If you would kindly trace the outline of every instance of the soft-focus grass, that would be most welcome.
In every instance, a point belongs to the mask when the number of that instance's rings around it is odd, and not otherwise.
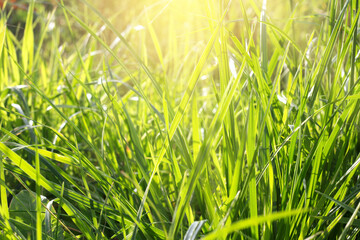
[[[104,9],[82,0],[75,4],[61,1],[51,7],[43,5],[49,3],[32,1],[28,4],[23,26],[10,31],[8,24],[12,16],[22,10],[9,8],[1,13],[0,28],[0,202],[0,232],[3,239],[197,239],[324,239],[356,239],[359,232],[360,187],[358,166],[360,162],[359,14],[357,1],[287,1],[279,12],[278,1],[220,1],[212,0],[190,1],[140,1],[132,7],[130,0]],[[119,12],[109,12],[110,8],[117,8]]]

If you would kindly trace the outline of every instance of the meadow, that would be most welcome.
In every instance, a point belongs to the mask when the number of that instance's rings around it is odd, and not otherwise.
[[[0,40],[0,239],[266,239],[359,239],[360,225],[360,82],[360,37],[358,0],[272,0],[187,0],[57,1],[1,1]]]

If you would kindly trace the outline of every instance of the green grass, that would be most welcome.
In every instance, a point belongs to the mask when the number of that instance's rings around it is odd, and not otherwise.
[[[59,1],[51,8],[48,2],[28,1],[27,12],[9,7],[0,15],[0,239],[297,239],[358,239],[360,229],[360,188],[359,177],[360,151],[360,58],[358,1],[284,1],[281,15],[277,9],[278,1],[219,1],[215,0],[147,2],[147,7],[127,1],[108,17],[105,10],[84,0],[74,3]],[[15,14],[25,16],[16,28],[12,25]]]

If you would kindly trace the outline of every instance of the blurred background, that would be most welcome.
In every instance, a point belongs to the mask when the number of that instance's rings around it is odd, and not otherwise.
[[[227,6],[229,10],[225,17],[224,23],[227,31],[227,36],[234,35],[242,42],[249,42],[243,11],[244,8],[250,26],[254,43],[259,46],[260,17],[263,1],[257,0],[220,0],[136,0],[123,0],[119,1],[111,0],[79,0],[75,1],[63,0],[36,0],[34,11],[34,27],[35,49],[41,36],[44,41],[40,50],[43,59],[51,59],[54,55],[54,46],[60,46],[58,50],[65,68],[71,65],[77,51],[85,58],[89,55],[93,56],[91,77],[94,81],[103,77],[103,67],[101,63],[105,60],[111,78],[119,79],[132,85],[129,76],[129,70],[140,83],[147,78],[145,73],[139,67],[139,59],[149,68],[159,84],[173,94],[174,106],[188,84],[188,80],[209,38],[212,31]],[[303,50],[308,46],[308,39],[313,31],[317,37],[321,31],[328,31],[320,26],[329,19],[328,15],[329,1],[323,0],[305,0],[301,1],[291,0],[284,1],[274,0],[266,2],[266,21],[283,31]],[[7,25],[19,41],[23,35],[28,8],[30,0],[12,0],[8,1],[0,0],[3,15],[7,16]],[[89,30],[93,31],[117,56],[127,68],[125,71],[118,61],[113,58],[106,48],[89,34]],[[216,58],[210,58],[208,70],[203,71],[216,79],[218,74],[210,68],[216,67],[217,62]],[[270,57],[274,48],[273,41],[268,40],[266,49]],[[200,80],[201,87],[205,92],[209,87],[209,82]],[[119,89],[120,95],[125,93],[129,90],[123,86]],[[298,52],[293,49],[289,53],[299,59]],[[41,33],[36,29],[43,29],[47,23],[47,33]],[[148,96],[152,96],[156,89],[147,89]],[[64,83],[54,75],[54,80],[60,85]],[[342,6],[341,0],[335,4]],[[77,74],[81,75],[81,67]],[[228,44],[234,44],[229,39]],[[275,31],[268,27],[269,31]],[[120,39],[120,34],[124,39]]]
[[[89,6],[93,6],[102,16],[110,21],[116,29],[124,35],[134,45],[138,42],[140,46],[134,46],[140,50],[143,43],[152,45],[151,34],[148,29],[150,24],[164,53],[175,47],[179,54],[186,50],[186,44],[195,45],[202,41],[207,41],[210,32],[209,27],[209,5],[218,5],[219,12],[215,13],[219,17],[220,10],[225,8],[228,1],[220,1],[208,0],[167,0],[163,1],[149,0],[104,0],[100,1],[94,0],[88,0],[86,5],[82,0],[73,1],[63,0],[64,5],[72,11],[81,19],[98,31],[101,29],[102,36],[107,43],[111,44],[116,38],[110,30],[100,28],[105,24],[93,11]],[[321,22],[327,18],[326,13],[329,1],[323,0],[316,1],[312,0],[305,0],[301,1],[291,0],[286,1],[274,0],[266,2],[266,13],[272,24],[282,29],[289,20],[293,18],[293,27],[290,34],[299,46],[306,46],[306,37],[313,31],[318,31],[321,26]],[[6,25],[21,39],[29,0],[0,0],[0,4],[3,13],[10,17]],[[36,1],[35,16],[40,17],[39,21],[45,20],[43,8],[49,13],[56,8],[56,27],[67,27],[61,9],[61,2],[57,0]],[[240,0],[232,0],[229,14],[225,17],[228,29],[240,37],[244,23],[241,8]],[[263,2],[258,0],[251,1],[241,1],[245,8],[248,17],[256,32],[259,27],[259,15]],[[154,55],[154,48],[148,48],[148,56],[152,62],[158,60]],[[74,33],[80,35],[85,32],[78,24],[74,23]],[[258,39],[255,34],[254,40]]]

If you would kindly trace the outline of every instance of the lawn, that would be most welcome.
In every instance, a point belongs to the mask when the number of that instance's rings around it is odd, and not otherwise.
[[[360,239],[360,220],[360,34],[358,0],[271,0],[137,0],[102,0],[55,1],[14,0],[1,2],[0,34],[0,239],[266,239]]]

